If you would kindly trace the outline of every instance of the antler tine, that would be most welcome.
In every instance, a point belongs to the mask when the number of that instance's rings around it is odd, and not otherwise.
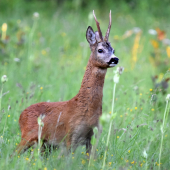
[[[97,27],[99,35],[101,40],[103,41],[103,38],[101,30],[99,24],[99,22],[98,22],[94,12],[94,9],[93,11],[93,15],[96,22]]]
[[[108,29],[105,36],[104,41],[108,41],[108,39],[111,27],[111,11],[110,9],[109,20],[109,24]]]

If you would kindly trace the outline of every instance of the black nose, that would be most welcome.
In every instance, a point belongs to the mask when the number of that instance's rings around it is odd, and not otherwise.
[[[119,59],[116,57],[113,58],[112,57],[108,63],[109,65],[112,64],[118,64]]]
[[[117,64],[119,61],[119,59],[115,57],[115,59],[114,57],[112,61],[115,63],[113,64]]]

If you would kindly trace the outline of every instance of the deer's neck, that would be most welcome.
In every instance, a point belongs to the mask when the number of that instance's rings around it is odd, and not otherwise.
[[[101,115],[102,113],[102,107],[103,89],[105,76],[107,69],[103,69],[96,67],[93,66],[91,57],[90,56],[86,69],[79,92],[75,97],[77,100],[78,104],[81,108],[81,111],[90,116],[91,116],[94,114]]]

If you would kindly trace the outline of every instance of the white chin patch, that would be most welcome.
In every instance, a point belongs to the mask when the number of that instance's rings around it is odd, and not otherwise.
[[[111,67],[113,67],[117,65],[117,64],[112,63],[108,66]]]

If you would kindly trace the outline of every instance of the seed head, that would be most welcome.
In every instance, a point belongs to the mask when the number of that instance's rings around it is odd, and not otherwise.
[[[6,75],[3,75],[1,78],[1,82],[4,83],[7,81],[8,81],[8,79]]]

